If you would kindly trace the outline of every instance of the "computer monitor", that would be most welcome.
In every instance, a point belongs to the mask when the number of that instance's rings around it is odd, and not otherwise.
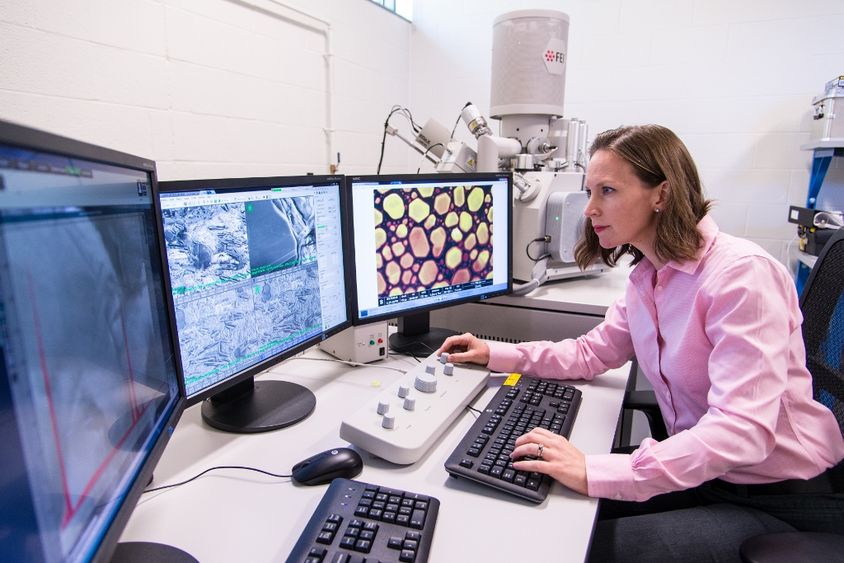
[[[165,287],[155,199],[156,176],[154,162],[9,123],[0,121],[0,427],[3,459],[0,471],[0,561],[83,561],[108,559],[173,430],[184,406]]]
[[[184,379],[189,405],[203,400],[202,419],[215,428],[233,432],[260,432],[285,427],[306,417],[315,409],[315,396],[307,387],[291,381],[254,380],[255,375],[351,324],[347,295],[346,200],[341,176],[300,176],[296,177],[191,180],[160,183],[162,218]]]
[[[429,311],[435,309],[505,294],[512,291],[512,176],[509,172],[470,174],[387,175],[346,177],[352,200],[355,288],[354,323],[359,324],[398,318],[398,331],[390,336],[391,349],[399,352],[417,355],[427,355],[436,350],[451,331],[430,326]]]

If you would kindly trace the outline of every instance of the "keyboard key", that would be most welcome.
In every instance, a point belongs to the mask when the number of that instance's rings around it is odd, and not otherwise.
[[[439,500],[428,495],[383,488],[371,496],[372,501],[383,493],[387,494],[384,500],[374,502],[386,502],[393,508],[406,509],[408,514],[403,515],[403,522],[392,522],[378,521],[370,517],[355,516],[357,504],[369,490],[364,491],[364,483],[339,478],[332,481],[287,560],[292,563],[368,563],[372,562],[395,563],[399,561],[427,563],[439,508]]]
[[[561,382],[545,381],[521,375],[514,385],[500,388],[446,461],[445,466],[448,472],[456,476],[466,476],[472,480],[538,503],[546,497],[553,481],[550,477],[539,474],[516,471],[510,458],[517,438],[535,428],[542,427],[564,437],[569,437],[581,402],[581,392]],[[474,461],[471,466],[462,462],[466,460]]]

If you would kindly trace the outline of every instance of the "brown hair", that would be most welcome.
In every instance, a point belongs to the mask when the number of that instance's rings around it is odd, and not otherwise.
[[[697,229],[697,224],[709,211],[712,202],[704,198],[702,186],[695,164],[684,144],[670,129],[657,125],[624,126],[598,134],[589,150],[590,159],[598,150],[610,151],[630,163],[637,177],[648,186],[655,188],[667,180],[666,202],[657,218],[655,248],[656,256],[663,261],[693,259],[702,243],[702,236]],[[620,257],[626,254],[633,256],[632,264],[637,264],[644,256],[640,250],[629,244],[607,249],[601,247],[590,218],[586,218],[584,229],[584,236],[575,247],[575,259],[580,268],[584,269],[600,257],[608,266],[614,266]]]

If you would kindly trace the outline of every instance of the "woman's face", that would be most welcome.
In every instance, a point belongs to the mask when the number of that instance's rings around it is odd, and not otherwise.
[[[656,234],[656,209],[660,208],[662,190],[647,185],[637,177],[631,164],[609,150],[599,150],[591,157],[587,171],[585,188],[590,198],[583,214],[589,218],[603,248],[611,248],[626,244],[630,244],[640,250],[653,262],[654,258],[652,250]]]

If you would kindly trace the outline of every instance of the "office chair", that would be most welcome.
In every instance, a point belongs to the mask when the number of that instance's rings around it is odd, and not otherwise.
[[[832,410],[844,437],[844,228],[840,228],[823,248],[809,276],[800,299],[800,305],[804,318],[802,327],[807,359],[807,367],[812,375],[814,399]],[[788,533],[770,533],[750,538],[743,543],[740,549],[741,559],[747,563],[763,563],[828,561],[844,559],[844,535],[802,532]]]

